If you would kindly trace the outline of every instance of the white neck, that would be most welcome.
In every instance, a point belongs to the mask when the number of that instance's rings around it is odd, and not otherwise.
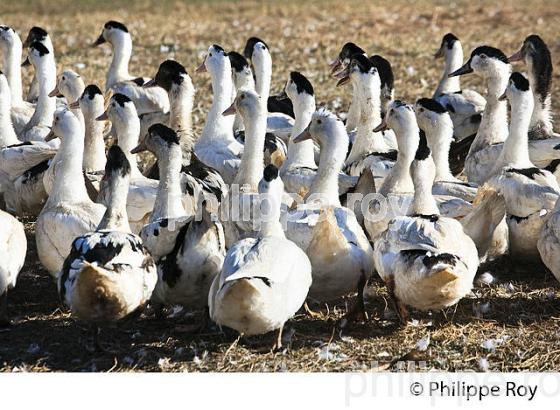
[[[217,140],[228,141],[234,144],[233,129],[234,116],[223,116],[222,114],[231,104],[231,100],[233,85],[230,66],[225,65],[216,73],[211,73],[212,80],[213,100],[212,105],[208,114],[207,119],[200,138],[200,141],[204,143],[210,143]]]
[[[235,99],[236,90],[247,89],[255,91],[255,81],[252,75],[252,71],[248,74],[243,73],[241,74],[234,74],[233,79],[234,77],[234,87],[233,94]],[[244,130],[243,120],[240,114],[236,112],[234,121],[233,126],[234,131],[240,130]]]
[[[261,104],[255,107],[256,113],[253,118],[248,118],[244,117],[245,131],[245,142],[240,167],[233,182],[241,186],[249,184],[252,192],[256,192],[258,184],[263,174],[264,152],[263,154],[266,130],[266,112]]]
[[[425,131],[428,144],[433,156],[433,160],[435,164],[435,181],[456,181],[456,178],[451,173],[449,165],[449,151],[451,143],[453,140],[453,124],[449,116],[446,113],[438,122],[434,124]]]
[[[348,132],[350,132],[356,129],[358,125],[360,118],[360,102],[359,89],[356,83],[352,82],[352,97],[351,102],[348,109],[346,121],[346,128]]]
[[[390,173],[386,178],[380,188],[379,193],[385,196],[391,193],[409,193],[413,191],[413,185],[410,173],[410,166],[415,156],[419,141],[419,130],[415,120],[413,124],[407,124],[398,134],[395,130],[397,137],[398,153],[397,160]]]
[[[10,94],[6,92],[6,93],[0,95],[0,148],[19,143],[17,136],[14,130],[11,118],[11,109]]]
[[[276,195],[272,191],[267,197],[266,201],[261,202],[260,209],[264,216],[262,217],[260,229],[258,233],[259,237],[270,237],[285,238],[285,234],[280,221],[281,205],[282,204],[281,195]]]
[[[107,76],[106,89],[107,90],[117,83],[123,81],[130,80],[131,78],[128,69],[132,51],[132,42],[131,37],[128,33],[124,33],[121,35],[116,35],[111,44],[113,52],[113,55]]]
[[[118,141],[118,145],[122,150],[130,163],[131,169],[131,178],[135,178],[142,177],[142,175],[138,168],[136,155],[129,152],[138,145],[140,130],[140,119],[136,116],[129,116],[129,117],[124,125],[120,120],[113,123],[115,127]]]
[[[95,120],[95,115],[91,118],[89,118],[85,121],[85,133],[83,165],[84,171],[89,172],[104,170],[106,164],[105,145],[103,134],[105,124],[103,122]],[[102,106],[98,113],[93,114],[101,115],[104,111]]]
[[[21,70],[22,43],[18,35],[14,33],[13,41],[10,47],[5,50],[4,57],[3,71],[8,81],[10,88],[12,103],[15,106],[20,106],[23,102]]]
[[[48,97],[49,93],[56,87],[56,68],[53,57],[52,59],[48,54],[38,66],[35,73],[38,79],[39,89],[39,95],[35,111],[27,126],[27,129],[38,125],[51,126],[54,113],[56,109],[56,97]]]
[[[534,164],[530,161],[528,143],[528,133],[531,119],[530,115],[533,107],[533,100],[532,96],[526,95],[521,96],[516,96],[511,103],[511,121],[509,135],[505,142],[498,162],[501,167],[527,168],[534,167]]]
[[[169,94],[170,104],[170,127],[175,131],[179,137],[184,159],[191,152],[196,141],[192,129],[192,113],[195,90],[193,86],[185,84],[188,80],[186,78],[180,86],[174,86]]]
[[[270,92],[271,81],[272,75],[272,64],[271,57],[268,51],[265,50],[259,54],[261,54],[260,58],[253,60],[255,71],[255,90],[261,98],[261,102],[266,108],[268,99]]]
[[[414,196],[411,208],[410,214],[415,215],[439,215],[439,209],[432,192],[434,169],[433,171],[434,166],[431,156],[421,161],[418,161],[411,166],[416,168],[413,174],[414,181]]]
[[[131,233],[131,232],[126,209],[126,203],[129,187],[129,176],[123,177],[120,175],[111,175],[106,187],[104,189],[108,191],[106,200],[102,202],[107,208],[99,225],[98,226],[97,230],[107,230]]]
[[[537,86],[538,80],[535,76],[535,73],[531,59],[527,58],[525,61],[528,67],[528,76],[534,100],[534,108],[532,113],[530,129],[535,129],[533,128],[541,129],[549,135],[553,133],[552,116],[550,111],[551,105],[551,96],[549,90],[544,98],[537,91]]]
[[[282,166],[282,171],[287,170],[293,167],[300,167],[317,168],[314,157],[314,144],[312,140],[308,140],[298,143],[294,143],[293,139],[306,129],[310,122],[313,114],[316,109],[314,97],[309,95],[304,96],[293,101],[293,105],[295,117],[295,121],[292,129],[288,146],[287,158]]]
[[[443,73],[437,88],[434,94],[434,98],[446,93],[453,93],[461,90],[460,81],[460,76],[449,77],[448,75],[461,67],[463,63],[463,52],[462,47],[459,41],[455,41],[451,50],[447,50],[445,54],[445,64]]]
[[[171,146],[169,149],[165,150],[164,155],[158,155],[158,161],[159,173],[160,177],[157,194],[153,211],[150,217],[150,223],[162,218],[177,218],[186,215],[182,202],[182,194],[180,182],[180,173],[182,162],[181,150],[179,146]]]

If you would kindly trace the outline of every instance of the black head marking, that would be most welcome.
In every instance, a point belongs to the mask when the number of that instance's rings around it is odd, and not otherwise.
[[[448,33],[446,34],[445,34],[442,40],[441,46],[443,49],[444,45],[447,49],[451,49],[457,40],[458,41],[460,40],[452,33]]]
[[[94,99],[96,95],[103,95],[100,89],[97,85],[91,84],[84,89],[82,96],[83,99],[86,95],[90,101]]]
[[[431,111],[440,114],[444,113],[448,111],[444,106],[435,100],[430,98],[422,98],[417,101],[417,105],[419,105],[425,109],[429,111]]]
[[[339,59],[342,61],[349,59],[356,54],[365,54],[365,51],[354,43],[353,42],[349,42],[345,44],[344,45],[339,54]]]
[[[148,131],[150,135],[154,135],[159,137],[163,140],[170,146],[174,144],[179,145],[179,140],[176,132],[170,128],[162,124],[158,123],[150,126]]]
[[[236,72],[240,72],[249,67],[249,64],[246,58],[240,54],[234,51],[232,51],[228,53],[228,54],[232,67]]]
[[[106,22],[104,26],[105,29],[117,29],[122,31],[128,33],[128,30],[126,26],[122,23],[115,21],[111,20],[111,21]]]
[[[529,89],[529,82],[521,73],[517,72],[513,72],[510,77],[510,81],[514,84],[515,88],[521,91],[528,91]]]
[[[536,84],[533,85],[535,92],[539,95],[541,103],[544,103],[550,92],[552,78],[553,68],[550,50],[540,36],[534,34],[527,37],[524,42],[524,52],[528,54],[533,61],[533,76],[536,80]]]
[[[48,34],[47,31],[40,27],[35,26],[31,28],[25,41],[25,43],[29,44],[35,41],[44,41]]]
[[[394,88],[394,74],[390,62],[383,57],[379,55],[374,55],[369,58],[371,62],[377,69],[380,77],[381,83],[381,88],[385,87],[391,90]]]
[[[131,99],[125,95],[123,94],[118,93],[113,96],[112,99],[116,101],[120,106],[124,108],[125,104],[132,101],[131,100]]]
[[[278,168],[272,164],[270,164],[264,169],[263,176],[263,177],[266,182],[270,182],[278,177]]]
[[[107,162],[105,168],[105,175],[110,175],[118,171],[122,177],[123,176],[130,174],[131,170],[130,164],[126,156],[122,150],[119,146],[115,144],[110,147],[107,154]]]
[[[496,59],[506,64],[509,64],[507,56],[500,50],[496,48],[489,46],[480,46],[475,48],[471,54],[471,60],[474,56],[483,54],[488,57]]]
[[[292,71],[290,74],[290,78],[296,85],[297,92],[300,94],[304,92],[312,96],[314,95],[314,90],[312,85],[306,77],[300,73],[296,71]]]
[[[362,54],[356,54],[351,57],[351,64],[356,64],[359,69],[361,73],[367,73],[371,71],[374,67],[374,66],[370,59],[364,55]]]
[[[155,78],[156,84],[164,89],[169,92],[173,84],[181,84],[184,80],[184,76],[187,75],[187,72],[183,65],[174,60],[166,60],[161,63],[156,74]]]
[[[269,49],[268,45],[262,40],[260,38],[256,37],[252,37],[247,40],[245,47],[243,51],[243,55],[248,59],[251,59],[254,48],[255,45],[260,42],[261,43],[268,49]]]
[[[48,49],[40,42],[36,41],[35,41],[30,45],[30,49],[36,50],[39,54],[41,57],[50,53]]]
[[[427,159],[431,152],[427,144],[427,141],[425,133],[423,130],[419,130],[419,144],[416,152],[415,159],[418,160],[423,160]]]
[[[215,44],[214,43],[212,47],[218,52],[221,53],[225,56],[227,56],[227,54],[223,48],[219,45]]]

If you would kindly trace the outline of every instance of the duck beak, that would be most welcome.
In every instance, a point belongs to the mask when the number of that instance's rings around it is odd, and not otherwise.
[[[225,116],[233,115],[236,114],[237,111],[235,105],[235,100],[234,103],[230,104],[232,105],[224,111],[223,111],[222,115]]]
[[[311,134],[309,130],[309,127],[306,128],[306,129],[293,139],[294,144],[295,143],[298,143],[303,141],[308,140],[312,138]]]
[[[76,109],[80,108],[79,101],[78,99],[77,101],[71,103],[67,106],[71,109]]]
[[[438,59],[443,57],[444,55],[444,50],[442,46],[434,55],[434,59]]]
[[[329,64],[331,75],[334,75],[340,68],[342,63],[341,62],[338,58],[329,63]]]
[[[29,57],[26,57],[26,58],[21,65],[21,67],[26,67],[32,64],[30,62],[29,60]]]
[[[507,100],[507,94],[505,91],[498,99],[498,101],[503,101]]]
[[[384,131],[388,129],[388,125],[385,119],[383,119],[381,123],[376,127],[373,130],[375,133]]]
[[[145,83],[144,83],[142,87],[145,88],[150,88],[158,86],[155,80],[156,79],[152,79]]]
[[[462,66],[462,67],[455,71],[449,74],[448,77],[453,77],[462,75],[474,72],[470,65],[470,60]]]
[[[44,140],[46,142],[52,141],[53,140],[57,138],[57,137],[54,133],[54,132],[51,127],[51,129],[50,132],[47,134]]]
[[[206,57],[205,57],[202,63],[196,68],[195,72],[198,73],[202,73],[207,71],[207,69],[205,65]]]
[[[524,58],[523,50],[521,48],[520,50],[508,58],[508,62],[510,63],[523,60]]]
[[[349,76],[345,76],[341,78],[337,81],[336,87],[338,87],[342,86],[346,84],[350,81],[350,77]]]
[[[100,34],[96,41],[91,45],[92,48],[96,47],[106,42],[106,40],[103,36],[103,34]]]
[[[108,119],[108,115],[106,110],[105,112],[96,118],[96,121],[107,121]]]
[[[58,85],[47,95],[52,98],[53,97],[62,97],[62,96],[59,91],[58,86]]]
[[[276,94],[276,99],[279,101],[287,100],[289,98],[286,92],[284,90],[277,95]]]
[[[130,151],[131,154],[135,154],[146,151],[148,150],[144,142],[141,142],[134,148]]]

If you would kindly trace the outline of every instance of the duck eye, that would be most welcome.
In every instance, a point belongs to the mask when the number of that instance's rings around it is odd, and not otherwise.
[[[322,124],[322,120],[320,119],[318,119],[317,122],[317,124]]]
[[[488,57],[484,54],[481,54],[480,57],[481,59],[485,59]]]
[[[65,81],[66,80],[65,76],[62,76],[62,80]]]
[[[212,53],[209,53],[209,57],[212,57]]]

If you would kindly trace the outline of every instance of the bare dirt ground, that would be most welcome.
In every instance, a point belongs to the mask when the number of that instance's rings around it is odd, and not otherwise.
[[[33,221],[26,222],[30,252],[16,288],[10,296],[9,308],[16,325],[0,332],[0,371],[356,371],[380,369],[531,371],[560,370],[560,286],[544,267],[520,267],[507,259],[480,269],[495,276],[492,285],[475,284],[473,295],[447,311],[430,314],[413,313],[416,322],[402,329],[387,308],[387,293],[381,282],[374,279],[368,291],[369,321],[352,326],[341,335],[334,331],[335,322],[342,316],[351,298],[330,306],[313,306],[322,312],[321,319],[298,314],[288,325],[289,350],[284,353],[271,353],[272,336],[237,342],[236,335],[211,327],[201,333],[193,332],[202,315],[171,309],[168,320],[158,321],[148,314],[123,327],[102,330],[102,342],[111,343],[113,353],[89,354],[83,347],[88,338],[87,327],[75,321],[59,306],[55,284],[39,264],[35,250]],[[432,60],[442,35],[451,30],[462,40],[466,57],[474,47],[484,43],[502,48],[507,55],[517,50],[527,34],[538,33],[549,43],[556,67],[560,54],[560,7],[556,1],[497,2],[456,1],[452,6],[440,1],[343,2],[294,2],[258,3],[143,1],[82,1],[3,1],[0,5],[0,23],[10,25],[23,37],[32,25],[42,26],[52,33],[59,69],[73,68],[89,82],[103,85],[110,58],[108,48],[89,48],[108,19],[124,21],[133,35],[134,51],[130,73],[152,76],[163,59],[176,58],[192,73],[209,45],[216,42],[228,50],[242,50],[246,38],[255,35],[265,39],[271,48],[274,64],[273,92],[280,89],[291,69],[302,71],[314,84],[319,106],[324,105],[336,111],[345,111],[349,99],[348,91],[335,88],[335,82],[328,75],[327,64],[345,41],[355,41],[370,52],[385,55],[393,64],[396,80],[396,97],[411,102],[422,96],[430,96],[440,75],[440,63]],[[197,91],[196,126],[200,128],[211,99],[208,75],[192,75]],[[554,74],[553,109],[558,113],[559,78]],[[464,84],[482,90],[479,78],[465,77]]]

